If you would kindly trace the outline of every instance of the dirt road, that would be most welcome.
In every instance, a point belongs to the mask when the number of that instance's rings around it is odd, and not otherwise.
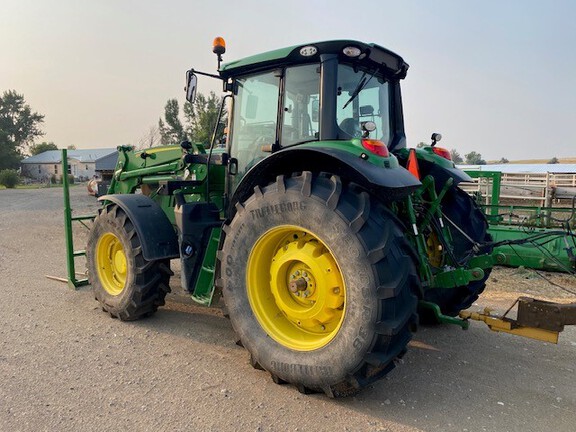
[[[154,317],[128,324],[110,318],[100,310],[89,288],[71,292],[65,284],[47,279],[45,275],[65,275],[61,189],[36,190],[0,190],[0,423],[0,431],[251,431],[574,431],[576,423],[576,329],[570,328],[562,334],[558,346],[490,332],[477,322],[466,332],[452,326],[423,328],[417,333],[403,362],[385,379],[353,398],[332,401],[323,395],[304,396],[290,386],[276,386],[267,374],[250,368],[247,352],[235,345],[231,326],[218,309],[205,309],[195,306],[179,292],[176,282],[166,305]],[[568,298],[567,294],[528,274],[509,269],[496,271],[485,295],[478,301],[503,311],[519,293]],[[78,214],[96,209],[96,202],[81,186],[71,190]],[[555,281],[576,290],[574,279],[552,275]],[[85,235],[79,226],[77,247],[82,249]]]

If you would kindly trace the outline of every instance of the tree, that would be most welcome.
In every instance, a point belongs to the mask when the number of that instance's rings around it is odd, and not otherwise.
[[[76,146],[72,144],[73,145],[68,145],[67,148],[67,150],[77,150],[77,147]]]
[[[140,146],[150,146],[158,142],[162,145],[177,144],[184,140],[188,140],[206,145],[210,144],[213,132],[218,116],[220,108],[220,102],[218,97],[214,92],[210,92],[209,97],[198,93],[193,104],[186,102],[183,107],[184,119],[184,124],[180,121],[179,112],[179,106],[176,99],[171,99],[167,101],[165,108],[164,120],[160,117],[157,128],[151,128],[144,137],[140,141]],[[219,123],[216,138],[217,142],[223,140],[226,117],[226,112],[225,109]]]
[[[162,137],[160,131],[160,126],[151,126],[146,132],[138,141],[138,148],[140,149],[149,148],[158,145],[162,144]]]
[[[500,164],[508,164],[509,162],[510,161],[506,158],[502,157],[498,162]]]
[[[13,188],[17,185],[19,181],[19,177],[17,172],[18,171],[9,169],[4,169],[6,170],[0,170],[0,185],[2,185],[6,187],[7,188]]]
[[[9,168],[18,168],[20,162],[27,147],[32,143],[34,138],[44,135],[39,126],[43,122],[44,116],[36,112],[32,112],[30,106],[25,103],[24,96],[13,90],[9,90],[4,92],[0,99],[0,169]]]
[[[197,94],[196,98],[193,104],[187,102],[184,106],[184,114],[187,125],[186,131],[189,137],[192,141],[209,145],[211,140],[218,116],[220,107],[220,98],[214,92],[210,92],[208,97],[202,94]],[[217,141],[221,141],[223,137],[227,114],[225,109],[219,123],[216,138]]]
[[[474,151],[472,151],[464,156],[465,158],[466,164],[473,165],[485,165],[486,161],[482,159],[481,154]]]
[[[173,144],[177,144],[187,139],[182,123],[179,118],[179,105],[177,99],[169,99],[165,106],[165,112],[164,114],[165,124],[160,117],[159,124],[159,128],[161,136],[162,145]]]
[[[163,145],[167,145],[171,144],[170,139],[171,141],[171,138],[168,132],[168,129],[162,119],[163,118],[160,118],[157,126],[160,136],[160,144]]]
[[[36,155],[44,152],[50,150],[58,150],[58,147],[52,142],[43,142],[38,144],[34,144],[30,147],[30,151],[31,155]]]
[[[450,153],[452,161],[456,164],[462,164],[463,162],[463,160],[461,156],[457,150],[453,149],[449,151],[451,152]]]
[[[548,161],[547,164],[558,164],[559,162],[558,158],[556,157],[554,157]]]

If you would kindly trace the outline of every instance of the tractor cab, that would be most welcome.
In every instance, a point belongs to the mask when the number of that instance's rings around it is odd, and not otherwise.
[[[232,101],[229,119],[228,150],[232,163],[231,187],[233,191],[246,173],[259,162],[271,154],[305,144],[314,147],[323,147],[327,141],[348,141],[347,146],[356,147],[364,151],[367,145],[372,153],[387,157],[389,149],[405,146],[405,140],[399,84],[399,80],[405,77],[408,66],[401,57],[377,45],[345,40],[316,43],[285,48],[224,64],[219,70],[219,76],[224,82],[224,89],[230,93]],[[195,87],[195,77],[193,73],[189,75],[188,95]]]

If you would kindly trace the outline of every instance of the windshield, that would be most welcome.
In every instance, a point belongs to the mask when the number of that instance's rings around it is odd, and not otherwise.
[[[374,71],[356,70],[349,65],[340,64],[338,68],[337,91],[337,122],[341,131],[341,136],[348,139],[362,137],[361,123],[369,121],[374,122],[376,126],[376,130],[370,133],[370,138],[382,140],[387,146],[391,141],[390,122],[389,86],[383,77],[374,73]]]

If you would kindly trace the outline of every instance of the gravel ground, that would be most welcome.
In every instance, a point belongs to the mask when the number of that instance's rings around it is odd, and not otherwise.
[[[572,326],[562,333],[558,346],[489,331],[476,321],[467,332],[450,325],[419,329],[403,362],[386,378],[353,398],[333,401],[322,395],[303,396],[290,386],[276,386],[267,374],[249,367],[247,352],[234,344],[232,328],[219,309],[197,308],[178,289],[176,280],[166,305],[154,317],[128,324],[110,318],[100,310],[89,288],[72,291],[65,284],[48,279],[44,275],[65,276],[65,266],[61,188],[37,190],[0,190],[0,418],[0,431],[82,431],[109,430],[132,431],[312,431],[573,431],[576,420],[575,358],[576,331]],[[519,269],[496,269],[487,290],[477,303],[504,311],[519,294],[572,302],[575,296],[548,284],[532,272]],[[71,190],[77,213],[92,211],[98,206],[80,185]],[[562,275],[545,274],[554,281],[576,292],[575,280]],[[77,227],[77,248],[82,248],[86,238],[85,229]]]

